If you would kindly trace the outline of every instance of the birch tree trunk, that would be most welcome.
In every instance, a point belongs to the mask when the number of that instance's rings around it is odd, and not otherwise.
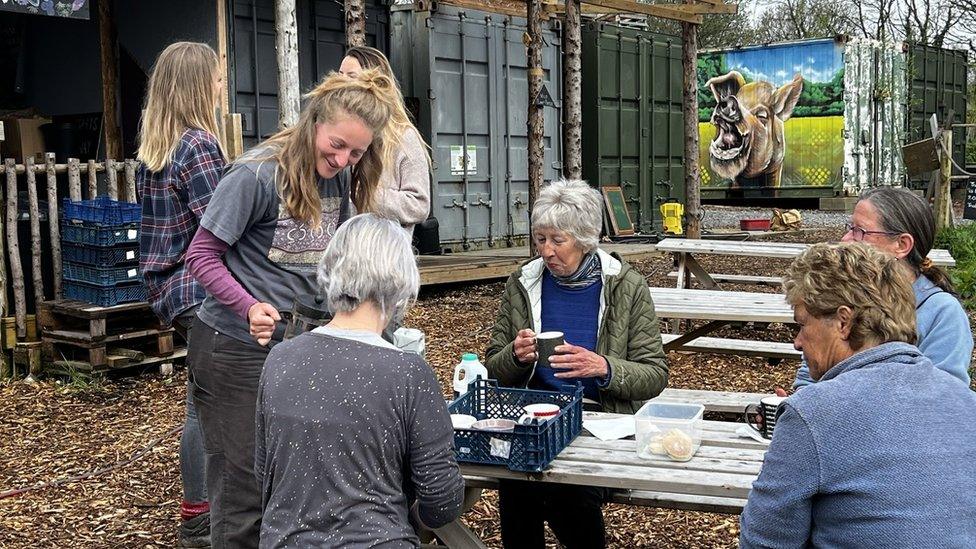
[[[366,46],[365,19],[365,5],[364,0],[344,0],[346,29],[347,47]]]
[[[564,80],[563,121],[564,143],[563,147],[564,165],[564,176],[569,179],[582,179],[581,136],[582,113],[581,108],[581,32],[580,5],[578,0],[566,0],[565,13],[565,25],[563,31],[563,74]]]
[[[300,91],[298,53],[296,11],[296,0],[276,0],[276,52],[277,56],[279,88],[278,92],[279,110],[279,127],[283,128],[292,126],[297,123],[299,117],[300,103]]]
[[[62,299],[61,278],[62,268],[61,245],[58,206],[57,178],[54,153],[46,153],[46,184],[48,208],[49,235],[51,244],[52,265],[54,272],[53,283],[55,299]]]
[[[698,24],[681,23],[683,44],[682,55],[683,81],[684,152],[685,170],[685,217],[687,221],[686,238],[701,238],[700,213],[699,135],[698,128],[697,73],[697,36]]]
[[[41,259],[41,245],[40,222],[39,203],[36,176],[34,166],[34,160],[33,156],[26,156],[24,161],[28,194],[28,206],[31,238],[33,290],[35,302],[35,311],[40,309],[39,304],[44,301],[44,292]]]
[[[528,116],[527,120],[528,142],[528,209],[530,220],[529,256],[533,258],[536,254],[534,241],[531,237],[531,216],[539,189],[543,180],[544,146],[543,141],[544,123],[543,106],[538,104],[538,97],[542,88],[543,74],[541,52],[542,39],[541,24],[542,8],[540,0],[527,0],[527,30],[526,39],[528,51],[527,75],[528,81]]]
[[[9,251],[10,267],[15,306],[15,322],[18,341],[26,337],[26,309],[25,278],[20,257],[20,252],[18,236],[18,195],[15,159],[6,159],[5,163],[6,183],[6,229],[7,247]]]

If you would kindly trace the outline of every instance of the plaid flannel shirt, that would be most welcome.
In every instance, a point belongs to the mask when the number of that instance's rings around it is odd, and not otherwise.
[[[161,321],[168,325],[182,312],[202,302],[206,296],[206,291],[191,275],[185,265],[185,255],[225,166],[225,162],[215,137],[203,130],[187,129],[181,137],[169,164],[159,172],[150,172],[144,166],[140,168],[137,178],[142,207],[140,246],[140,271],[147,286],[150,305]]]

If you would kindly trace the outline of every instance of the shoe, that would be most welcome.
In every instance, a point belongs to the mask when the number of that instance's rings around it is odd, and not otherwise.
[[[196,516],[190,519],[183,521],[180,526],[178,548],[206,549],[211,547],[210,524],[210,516],[208,512]]]

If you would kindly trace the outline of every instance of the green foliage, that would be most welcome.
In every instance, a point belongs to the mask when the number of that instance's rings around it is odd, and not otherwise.
[[[943,230],[936,237],[935,248],[947,248],[956,261],[956,266],[948,271],[953,283],[961,298],[967,307],[976,307],[976,223]]]

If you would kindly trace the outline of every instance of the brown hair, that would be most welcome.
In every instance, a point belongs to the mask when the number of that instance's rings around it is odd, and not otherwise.
[[[226,155],[219,140],[215,110],[219,95],[213,83],[218,74],[218,57],[209,45],[195,42],[176,42],[165,48],[158,56],[148,82],[144,110],[139,127],[139,145],[137,157],[151,172],[158,172],[170,164],[172,155],[184,132],[191,128],[203,130],[214,136],[225,159]]]
[[[278,132],[265,142],[273,151],[272,155],[278,164],[277,178],[279,190],[286,208],[292,217],[317,228],[321,220],[321,201],[318,188],[318,177],[314,168],[317,155],[315,144],[316,123],[334,123],[344,117],[356,117],[373,133],[373,141],[354,168],[351,195],[353,203],[359,212],[372,211],[375,194],[383,169],[383,160],[387,146],[383,137],[392,110],[399,102],[399,96],[394,83],[390,78],[374,70],[366,70],[353,78],[331,71],[323,81],[305,96],[306,103],[295,125]]]
[[[935,220],[931,209],[923,199],[910,190],[899,187],[876,187],[863,192],[859,201],[869,201],[878,213],[882,229],[888,232],[912,235],[914,242],[914,247],[904,259],[918,272],[926,276],[937,286],[954,296],[958,296],[946,271],[932,263],[927,257],[933,246],[935,238]]]
[[[895,341],[915,344],[917,338],[914,294],[910,283],[901,271],[897,259],[867,244],[854,242],[850,243],[823,243],[812,246],[796,258],[788,268],[783,284],[786,299],[794,308],[801,303],[811,315],[817,318],[832,318],[840,307],[845,306],[852,310],[852,325],[849,341],[852,349],[859,350],[869,341],[878,344]]]
[[[430,149],[429,145],[425,142],[405,109],[402,93],[397,82],[391,66],[386,56],[378,49],[366,46],[353,46],[346,51],[346,57],[353,57],[364,70],[375,69],[390,78],[393,82],[400,100],[396,106],[391,112],[390,122],[383,136],[384,141],[388,146],[388,156],[384,158],[384,165],[392,166],[393,157],[399,148],[405,132],[412,131],[416,132],[417,137],[424,146],[425,152]],[[429,166],[432,160],[428,152],[426,159]]]

